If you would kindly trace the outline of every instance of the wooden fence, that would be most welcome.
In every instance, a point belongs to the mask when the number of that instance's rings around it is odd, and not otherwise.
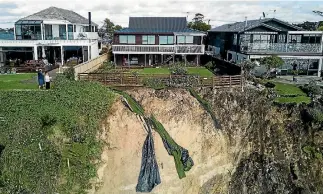
[[[97,70],[103,63],[103,62],[107,60],[108,54],[104,54],[102,55],[101,55],[96,58],[86,62],[80,64],[76,66],[74,66],[75,76],[76,81],[78,78],[77,74],[78,75],[82,73],[89,73],[89,72]]]
[[[144,86],[148,79],[154,79],[166,85],[173,85],[176,80],[180,80],[185,82],[194,83],[195,86],[204,87],[222,88],[237,87],[242,87],[243,83],[240,75],[232,76],[220,76],[206,77],[198,76],[176,75],[166,75],[152,74],[142,75],[144,74],[137,75],[130,73],[82,73],[78,74],[78,80],[93,81],[97,81],[109,86],[127,86],[125,87],[134,86]]]

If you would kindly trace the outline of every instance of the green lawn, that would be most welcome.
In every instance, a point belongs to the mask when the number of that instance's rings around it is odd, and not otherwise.
[[[276,82],[274,82],[276,92],[282,97],[277,98],[275,101],[281,103],[310,103],[311,101],[310,97],[307,96],[300,88],[295,85],[291,84],[287,84]],[[290,95],[296,96],[294,97],[290,97]]]
[[[145,69],[132,70],[139,73],[140,74],[153,74],[166,75],[170,75],[171,72],[170,72],[169,68],[143,68]],[[205,77],[212,77],[213,75],[214,74],[207,69],[203,67],[188,67],[187,69],[189,74],[196,74]]]
[[[0,90],[21,89],[38,89],[37,78],[36,79],[37,74],[33,73],[27,73],[25,74],[14,74],[4,75],[0,75]]]

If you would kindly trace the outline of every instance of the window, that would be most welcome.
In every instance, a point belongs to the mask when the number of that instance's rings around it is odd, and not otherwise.
[[[135,36],[133,35],[120,35],[119,38],[119,43],[124,44],[135,44]]]
[[[285,34],[281,34],[279,35],[278,36],[278,43],[285,43],[286,41],[286,35]]]
[[[177,43],[180,44],[193,44],[194,37],[192,36],[177,36]]]
[[[253,37],[253,42],[256,43],[274,43],[275,39],[275,35],[258,35],[254,34]]]
[[[236,45],[237,43],[237,34],[234,34],[233,43],[233,45]]]
[[[289,35],[288,38],[288,42],[291,43],[301,43],[301,41],[302,35]]]
[[[192,44],[193,44],[193,36],[186,36],[186,43],[189,44],[187,43]]]
[[[143,35],[142,38],[142,44],[155,44],[155,36],[153,35]]]
[[[163,45],[170,44],[174,44],[174,37],[172,36],[159,36],[159,44]]]
[[[321,41],[321,35],[309,34],[304,34],[302,39],[302,43],[306,43],[319,44]]]
[[[46,25],[45,23],[44,27],[45,25],[45,39],[47,40],[49,40],[53,39],[52,29],[52,25]]]
[[[59,25],[59,35],[60,39],[65,40],[66,38],[66,25]]]

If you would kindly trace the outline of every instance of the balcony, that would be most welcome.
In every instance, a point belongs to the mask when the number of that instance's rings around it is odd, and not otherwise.
[[[241,50],[242,52],[251,53],[266,53],[270,54],[283,53],[314,53],[318,54],[322,53],[322,45],[320,44],[299,43],[248,43],[246,44],[242,44],[241,46]]]
[[[204,45],[114,45],[112,47],[114,55],[115,54],[204,54]]]
[[[75,32],[74,35],[74,39],[82,40],[87,39],[93,40],[97,40],[99,37],[97,32]]]
[[[88,46],[94,43],[96,41],[92,40],[0,40],[0,47],[25,47],[44,46]]]

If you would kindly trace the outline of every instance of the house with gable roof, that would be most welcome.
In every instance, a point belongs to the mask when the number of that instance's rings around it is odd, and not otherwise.
[[[238,64],[244,60],[248,59],[255,60],[272,55],[277,55],[283,59],[285,63],[279,71],[283,74],[297,70],[300,74],[321,76],[323,57],[322,51],[323,45],[322,38],[323,32],[319,31],[305,31],[298,27],[287,22],[274,18],[263,18],[265,19],[253,20],[247,20],[243,22],[237,22],[216,27],[208,31],[208,49],[206,53],[223,59]]]
[[[23,62],[27,60],[32,60],[47,59],[51,64],[59,63],[63,65],[68,59],[73,57],[78,58],[82,61],[87,61],[95,58],[99,56],[100,48],[98,32],[98,25],[91,21],[91,14],[89,11],[89,18],[86,18],[73,11],[54,7],[50,7],[43,10],[23,18],[22,18],[15,22],[14,31],[14,40],[0,40],[0,66],[10,59],[16,59],[18,58]]]
[[[186,17],[130,17],[128,27],[114,33],[113,47],[113,52],[115,63],[118,65],[133,65],[148,66],[172,63],[178,61],[182,61],[186,63],[190,63],[199,64],[201,55],[204,55],[205,47],[204,40],[205,33],[194,30],[187,27],[187,22]]]

